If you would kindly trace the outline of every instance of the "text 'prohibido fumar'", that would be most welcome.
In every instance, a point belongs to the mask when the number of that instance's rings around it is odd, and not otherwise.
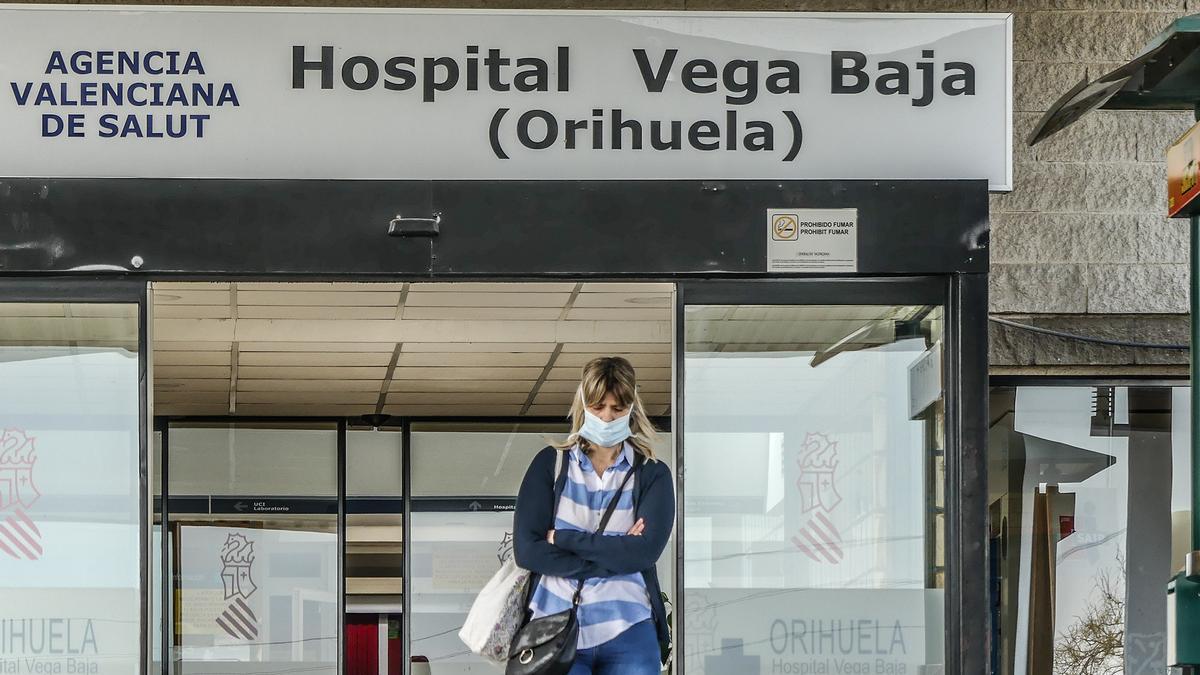
[[[805,90],[800,63],[791,59],[713,59],[684,55],[674,48],[654,50],[631,48],[628,63],[647,95],[681,90],[691,95],[718,97],[725,110],[696,119],[647,118],[626,106],[595,107],[592,100],[581,114],[568,115],[542,108],[519,110],[501,106],[492,113],[489,128],[490,147],[498,159],[509,159],[513,141],[523,150],[571,150],[738,151],[780,153],[782,161],[794,161],[803,145],[804,129],[798,108]],[[572,91],[571,48],[561,45],[545,56],[515,56],[500,49],[468,45],[460,55],[423,56],[396,55],[381,59],[366,55],[338,56],[334,45],[311,49],[296,44],[292,48],[292,89],[407,92],[426,103],[453,101],[470,92],[523,93],[568,93]],[[918,109],[928,107],[940,97],[975,96],[977,78],[973,64],[963,61],[938,61],[934,50],[926,49],[909,61],[872,58],[857,50],[830,51],[826,93],[835,96],[872,96],[897,101]],[[752,115],[741,108],[767,97],[784,102],[778,111],[755,107]]]

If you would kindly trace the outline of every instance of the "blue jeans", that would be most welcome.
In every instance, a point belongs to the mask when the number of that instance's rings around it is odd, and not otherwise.
[[[632,626],[611,640],[592,648],[578,650],[574,664],[567,675],[659,675],[661,671],[660,654],[656,631],[653,620],[646,620]]]

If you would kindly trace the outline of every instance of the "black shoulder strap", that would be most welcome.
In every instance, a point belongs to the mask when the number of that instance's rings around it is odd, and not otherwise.
[[[623,492],[626,486],[632,478],[642,459],[641,454],[635,453],[635,457],[634,464],[626,474],[620,485],[614,494],[608,505],[595,533],[603,536],[608,523],[612,516]],[[578,604],[581,592],[585,581],[581,579],[578,583],[576,592],[573,599],[573,604]]]

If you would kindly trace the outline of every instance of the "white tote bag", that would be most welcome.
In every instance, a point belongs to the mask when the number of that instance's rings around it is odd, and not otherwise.
[[[460,638],[472,652],[500,665],[507,662],[512,639],[520,628],[524,613],[523,603],[530,574],[516,565],[511,556],[482,589],[475,600],[459,633]]]
[[[530,573],[516,565],[513,555],[502,563],[501,567],[478,594],[459,633],[460,638],[471,652],[501,666],[507,663],[511,641],[521,627],[525,612],[524,602]],[[563,452],[556,453],[554,476],[556,481],[562,466]]]

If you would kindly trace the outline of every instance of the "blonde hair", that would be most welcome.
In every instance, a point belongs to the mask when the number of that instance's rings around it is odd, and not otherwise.
[[[580,384],[573,398],[569,414],[572,432],[564,441],[553,445],[560,450],[567,450],[577,445],[585,452],[591,452],[592,444],[578,434],[584,422],[586,407],[599,403],[610,393],[623,405],[631,410],[630,428],[631,434],[628,440],[647,460],[655,460],[653,445],[657,437],[657,433],[645,412],[645,408],[637,389],[635,369],[626,358],[612,356],[593,359],[584,366]]]

